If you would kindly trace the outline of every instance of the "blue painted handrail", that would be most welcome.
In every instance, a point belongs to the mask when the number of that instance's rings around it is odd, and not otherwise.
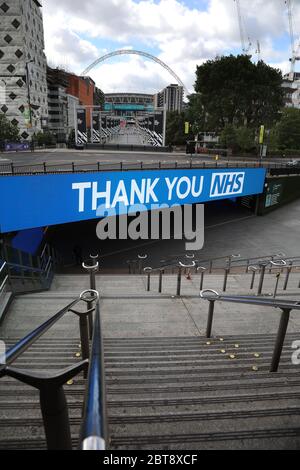
[[[82,450],[105,450],[106,442],[106,421],[105,385],[104,362],[103,344],[102,342],[100,309],[98,302],[95,309],[95,315],[92,345],[85,401],[84,408],[84,416],[81,429],[81,436],[80,445]]]

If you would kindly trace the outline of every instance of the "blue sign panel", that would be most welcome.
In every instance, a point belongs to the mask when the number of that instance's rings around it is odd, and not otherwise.
[[[116,172],[56,174],[25,176],[6,176],[0,177],[0,232],[6,232],[91,219],[100,215],[99,207],[105,208],[118,214],[130,211],[130,207],[137,205],[144,205],[145,209],[152,209],[163,204],[170,206],[176,204],[191,204],[261,193],[263,190],[265,178],[265,169],[261,168],[245,169],[211,169],[163,170]]]
[[[28,142],[19,143],[21,142],[16,142],[14,143],[5,143],[5,151],[22,151],[29,150],[30,148],[30,143]]]

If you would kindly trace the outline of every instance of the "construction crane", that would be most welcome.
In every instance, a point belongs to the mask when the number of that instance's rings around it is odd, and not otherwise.
[[[260,42],[261,41],[257,40],[257,46],[255,52],[255,53],[257,56],[257,61],[259,62],[261,58],[261,51]]]
[[[291,53],[292,57],[289,59],[291,63],[291,68],[289,76],[289,80],[294,81],[295,65],[296,61],[300,60],[299,51],[300,53],[300,42],[296,48],[295,45],[295,39],[294,34],[293,19],[292,4],[291,0],[285,0],[285,3],[287,7],[288,16],[289,24],[290,37],[291,47]]]
[[[236,4],[238,19],[240,35],[241,44],[243,53],[246,54],[248,54],[252,44],[249,37],[248,38],[248,44],[246,45],[244,30],[243,22],[242,17],[241,11],[240,2],[239,0],[234,0],[234,1]]]

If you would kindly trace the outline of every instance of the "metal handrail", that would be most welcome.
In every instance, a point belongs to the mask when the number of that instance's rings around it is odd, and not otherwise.
[[[8,269],[9,268],[13,268],[18,269],[24,271],[34,272],[38,273],[42,273],[46,271],[46,269],[38,268],[29,266],[16,263],[7,262]],[[50,260],[48,260],[47,265],[49,261]]]
[[[0,364],[0,378],[5,374],[5,368],[14,361],[25,351],[43,335],[59,320],[68,312],[78,303],[83,300],[83,296],[86,292],[81,293],[79,297],[74,300],[69,304],[54,315],[49,319],[36,328],[27,335],[20,340],[14,345],[6,352],[6,364]]]
[[[188,264],[182,263],[184,262],[179,261],[175,264],[171,265],[165,265],[158,268],[153,268],[149,266],[148,266],[143,269],[144,271],[147,275],[147,291],[150,291],[151,277],[151,273],[155,272],[159,272],[159,286],[158,290],[161,294],[162,288],[162,275],[166,267],[171,267],[169,266],[175,267],[178,269],[177,278],[177,282],[176,295],[180,297],[181,289],[181,285],[182,269],[189,269],[194,267],[197,269],[196,260]]]
[[[92,342],[89,366],[84,406],[83,419],[81,427],[80,440],[80,448],[83,450],[105,450],[107,437],[106,395],[105,384],[104,357],[104,352],[101,323],[100,309],[99,302],[96,303]],[[88,272],[90,276],[90,287],[94,289],[96,285],[96,281],[95,277],[99,264],[97,260],[98,256],[90,256],[89,263],[84,262],[83,266]]]
[[[266,298],[260,298],[252,296],[243,296],[233,295],[235,296],[220,295],[216,290],[208,289],[200,291],[200,297],[209,302],[209,306],[206,330],[206,337],[210,338],[211,336],[214,312],[214,306],[216,301],[235,303],[240,303],[250,305],[257,305],[267,307],[279,308],[282,311],[274,348],[270,368],[270,372],[276,372],[278,369],[284,342],[287,330],[291,311],[294,310],[300,310],[300,302],[291,300],[281,300]],[[213,294],[211,295],[203,295],[205,294]]]
[[[88,335],[82,331],[82,318],[86,318],[87,314],[91,313],[91,308],[85,312],[81,312],[74,310],[75,305],[82,301],[89,305],[92,302],[98,303],[99,296],[96,291],[87,290],[83,292],[75,299],[65,307],[20,340],[16,344],[9,348],[5,355],[5,363],[0,364],[0,378],[6,376],[12,377],[39,390],[40,394],[40,402],[48,450],[68,449],[72,449],[70,427],[68,409],[63,386],[67,381],[71,379],[80,372],[86,371],[88,363],[88,357],[85,357],[86,344],[81,344],[82,350],[82,361],[61,371],[51,373],[34,371],[19,369],[10,366],[15,360],[44,334],[68,312],[72,312],[80,317],[80,332],[81,340],[88,341]]]
[[[2,274],[5,270],[6,272],[2,280],[0,279],[1,284],[0,285],[0,299],[2,295],[6,285],[8,282],[9,278],[7,268],[7,263],[5,262],[4,261],[2,265],[0,268],[0,276],[2,276]]]
[[[94,329],[88,374],[86,394],[84,406],[84,415],[81,430],[81,450],[105,450],[106,446],[106,438],[107,434],[106,427],[107,423],[106,412],[105,385],[103,344],[102,340],[100,310],[98,302],[95,311]]]

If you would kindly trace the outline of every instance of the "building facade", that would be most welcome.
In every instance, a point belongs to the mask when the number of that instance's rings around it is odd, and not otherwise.
[[[285,90],[285,106],[300,109],[300,73],[295,71],[294,76],[294,80],[289,80],[289,74],[285,75],[284,78],[282,85]]]
[[[0,79],[1,87],[5,89],[5,98],[2,93],[0,112],[4,113],[11,122],[19,127],[22,139],[28,139],[36,132],[47,126],[48,114],[47,83],[47,72],[46,57],[44,51],[44,34],[41,2],[37,0],[0,0]]]
[[[128,117],[133,117],[137,115],[142,114],[146,112],[153,112],[154,108],[154,95],[149,94],[135,93],[110,93],[105,95],[105,105],[104,109],[108,112],[112,112],[114,115]]]
[[[166,106],[167,111],[174,111],[181,112],[183,109],[183,98],[184,92],[183,87],[176,84],[171,84],[162,90],[162,91],[155,95],[155,108],[162,108]]]
[[[94,105],[94,99],[96,87],[95,86],[95,82],[89,77],[82,76],[78,76],[74,74],[68,74],[68,78],[69,84],[66,93],[79,99],[79,105],[86,107],[87,111],[87,127],[90,128],[91,126],[91,120],[92,108]],[[90,112],[87,110],[90,109]]]

